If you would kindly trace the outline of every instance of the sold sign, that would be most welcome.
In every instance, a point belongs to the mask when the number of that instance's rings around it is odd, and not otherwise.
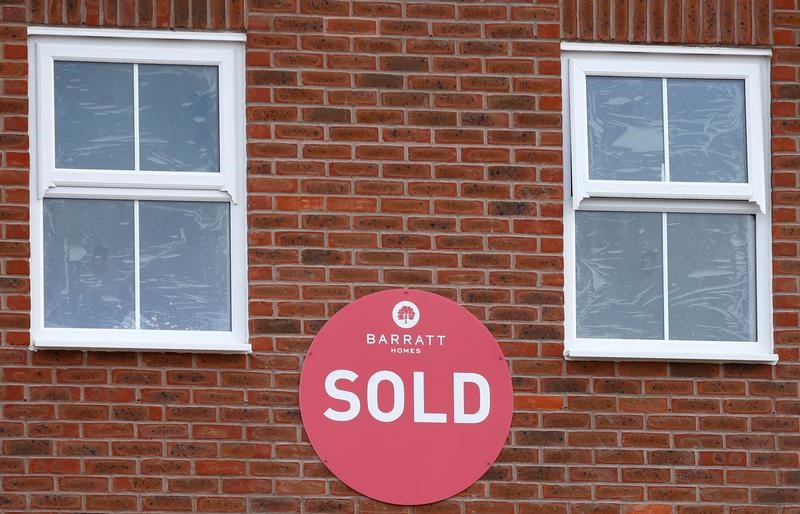
[[[435,294],[413,290],[397,289],[370,294],[347,306],[329,320],[312,343],[303,366],[300,385],[300,405],[305,431],[324,464],[345,484],[371,498],[398,505],[418,505],[442,500],[461,492],[480,478],[496,459],[508,435],[513,409],[513,392],[507,362],[493,337],[478,319],[460,305]]]

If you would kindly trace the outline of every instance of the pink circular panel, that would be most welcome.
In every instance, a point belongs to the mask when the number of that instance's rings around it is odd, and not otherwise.
[[[432,503],[457,494],[477,481],[496,459],[507,437],[513,412],[513,391],[507,363],[496,341],[480,321],[460,305],[438,295],[421,291],[398,289],[371,294],[348,305],[330,319],[312,342],[303,366],[300,385],[300,406],[305,429],[321,461],[344,483],[366,496],[392,504],[413,505]]]

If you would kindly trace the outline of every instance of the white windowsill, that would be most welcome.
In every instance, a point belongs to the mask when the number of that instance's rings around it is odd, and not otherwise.
[[[178,344],[174,343],[150,343],[146,345],[129,342],[112,343],[96,341],[92,342],[84,342],[78,345],[71,341],[65,341],[57,339],[45,340],[40,339],[30,344],[30,350],[69,350],[92,351],[118,351],[157,352],[204,353],[252,353],[252,348],[250,344],[199,343]]]
[[[776,364],[779,358],[777,354],[739,353],[705,353],[701,352],[690,354],[678,354],[674,352],[661,352],[626,350],[605,350],[598,348],[572,348],[564,350],[564,357],[568,360],[594,360],[617,361],[671,361],[727,363],[757,363]]]
[[[122,350],[141,351],[198,352],[231,353],[248,353],[252,351],[245,331],[240,327],[232,331],[151,330],[57,328],[49,327],[32,330],[30,350],[47,349],[95,350],[106,351]]]

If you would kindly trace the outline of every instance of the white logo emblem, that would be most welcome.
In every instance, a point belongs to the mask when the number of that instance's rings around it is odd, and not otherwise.
[[[418,323],[420,316],[419,308],[413,303],[409,301],[399,301],[394,307],[392,311],[392,319],[397,326],[404,329],[409,329],[413,327]]]

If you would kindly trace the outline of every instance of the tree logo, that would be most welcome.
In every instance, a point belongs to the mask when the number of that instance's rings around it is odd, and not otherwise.
[[[404,329],[409,329],[415,326],[419,322],[420,314],[419,308],[413,303],[409,301],[401,301],[395,305],[392,311],[392,319],[397,326]]]

